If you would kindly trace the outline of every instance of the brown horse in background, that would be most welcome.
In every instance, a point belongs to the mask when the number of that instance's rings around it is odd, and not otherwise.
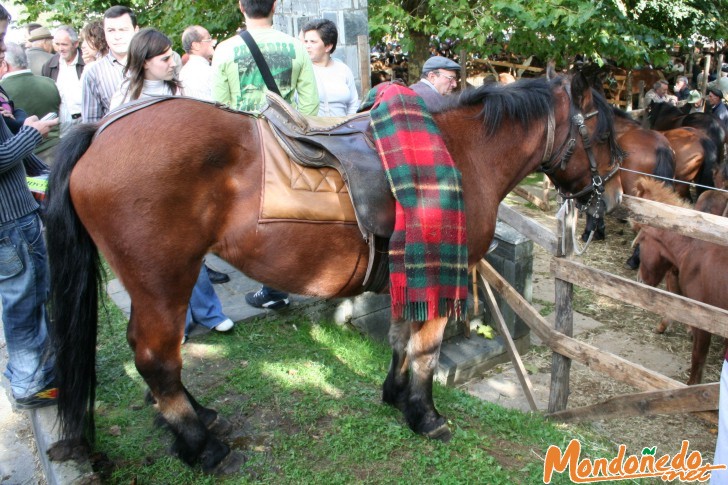
[[[721,308],[728,309],[728,272],[721,269],[728,268],[728,247],[684,236],[665,229],[661,229],[648,226],[641,226],[635,242],[640,244],[641,252],[641,261],[638,279],[646,284],[657,287],[669,274],[678,284],[667,289],[678,294]],[[693,345],[688,385],[699,384],[702,380],[703,372],[712,334],[699,328],[693,328]],[[685,202],[672,190],[660,182],[645,178],[638,182],[637,195],[644,198],[672,205],[691,208],[689,204]]]
[[[713,174],[714,168],[719,164],[718,150],[711,138],[700,129],[689,127],[680,127],[661,132],[669,142],[675,153],[675,179],[679,181],[688,182],[675,184],[675,191],[686,200],[692,200],[689,183],[695,183],[697,197],[707,189],[704,187],[714,187]]]
[[[724,163],[714,169],[713,176],[717,188],[723,190],[707,190],[700,194],[694,208],[694,210],[724,217],[728,217],[728,192],[724,191],[728,189],[728,163]],[[668,291],[678,294],[682,294],[680,290],[677,275],[677,271],[675,268],[666,274],[665,280]],[[663,318],[654,331],[660,334],[665,332],[671,325],[671,320]],[[692,327],[689,327],[689,332],[692,333]]]
[[[217,471],[229,465],[230,448],[207,429],[217,418],[217,412],[201,406],[181,382],[182,359],[180,350],[188,301],[205,253],[214,252],[255,280],[289,292],[329,298],[360,294],[370,251],[356,225],[289,222],[258,224],[264,165],[257,117],[178,97],[158,103],[120,118],[97,134],[98,125],[82,125],[64,138],[50,181],[47,227],[52,301],[62,437],[66,438],[57,448],[77,442],[86,433],[92,433],[95,392],[95,355],[98,293],[102,290],[99,250],[131,296],[132,308],[127,334],[137,369],[148,385],[157,407],[176,437],[173,449],[187,464],[200,463],[204,471]],[[578,76],[571,81],[524,80],[507,86],[489,85],[451,97],[449,107],[433,115],[449,151],[462,174],[467,226],[468,262],[472,266],[483,257],[493,237],[499,202],[527,175],[540,167],[564,193],[571,194],[589,212],[603,214],[619,204],[621,192],[616,163],[622,154],[612,134],[612,111],[595,106],[599,98]],[[437,412],[432,397],[433,378],[447,317],[424,321],[393,321],[391,326],[392,362],[383,386],[383,401],[401,409],[409,426],[417,433],[446,441],[451,436],[446,419]]]

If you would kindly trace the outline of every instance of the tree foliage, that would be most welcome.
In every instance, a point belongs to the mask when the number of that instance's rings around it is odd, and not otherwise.
[[[666,48],[674,44],[684,44],[699,34],[711,42],[728,38],[728,19],[722,18],[728,10],[728,0],[394,0],[368,0],[371,39],[380,39],[385,35],[404,35],[403,42],[415,58],[427,56],[427,45],[430,35],[460,39],[460,46],[470,52],[487,55],[507,50],[522,55],[534,55],[541,59],[553,59],[563,65],[575,55],[582,54],[598,62],[609,58],[626,67],[650,63],[659,65],[667,61]],[[53,12],[51,19],[70,24],[79,28],[89,20],[100,16],[110,5],[123,4],[135,9],[141,26],[153,26],[168,34],[178,47],[181,32],[187,25],[198,24],[205,26],[214,37],[227,38],[240,26],[242,19],[235,0],[123,0],[119,2],[107,0],[22,0],[27,13],[21,21],[35,20],[41,13]]]
[[[728,0],[420,0],[369,0],[370,28],[373,40],[388,35],[392,36],[403,35],[403,40],[407,47],[419,49],[410,39],[433,35],[461,39],[460,46],[470,52],[488,55],[506,50],[523,55],[534,55],[542,59],[554,59],[560,65],[579,53],[599,63],[610,58],[626,68],[650,63],[660,65],[668,61],[667,48],[675,44],[686,44],[698,34],[709,40],[721,40],[728,37],[728,19],[720,18],[728,9]]]
[[[27,12],[20,22],[36,20],[40,14],[52,12],[50,19],[71,25],[79,29],[89,21],[101,17],[106,9],[114,5],[124,5],[134,9],[140,26],[156,28],[165,33],[171,38],[178,48],[181,43],[181,33],[187,26],[198,24],[204,26],[214,37],[226,38],[232,35],[242,24],[242,15],[235,0],[124,0],[120,1],[98,0],[25,0],[21,3]]]

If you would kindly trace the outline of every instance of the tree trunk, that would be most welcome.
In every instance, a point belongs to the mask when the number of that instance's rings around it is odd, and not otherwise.
[[[429,48],[429,36],[419,32],[410,32],[409,35],[413,43],[409,53],[408,70],[409,75],[408,84],[413,84],[420,78],[424,62],[430,57]]]

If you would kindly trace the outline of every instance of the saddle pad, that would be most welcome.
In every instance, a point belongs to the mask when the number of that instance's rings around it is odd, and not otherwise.
[[[311,168],[301,166],[292,161],[279,144],[265,119],[258,119],[257,124],[261,138],[263,158],[263,172],[264,180],[259,222],[264,223],[287,221],[299,221],[356,224],[355,213],[345,184],[338,171],[332,168]]]

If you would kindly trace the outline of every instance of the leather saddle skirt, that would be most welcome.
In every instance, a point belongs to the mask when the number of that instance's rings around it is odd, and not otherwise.
[[[372,235],[389,238],[394,228],[394,198],[369,131],[370,116],[366,112],[343,118],[306,117],[297,112],[281,98],[273,93],[267,93],[268,104],[261,112],[263,118],[258,120],[264,153],[264,191],[260,222],[271,222],[285,220],[356,223],[367,240]]]

